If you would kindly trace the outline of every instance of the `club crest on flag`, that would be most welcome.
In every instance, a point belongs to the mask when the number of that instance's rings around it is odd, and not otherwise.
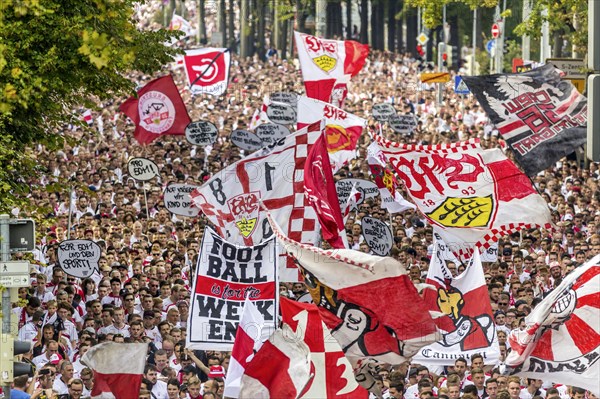
[[[337,41],[329,40],[323,40],[313,36],[307,35],[303,35],[302,39],[307,52],[314,63],[322,70],[327,73],[336,68],[338,60],[337,61],[338,53],[338,45]]]
[[[169,97],[158,91],[148,91],[139,98],[138,109],[140,117],[140,123],[144,129],[156,134],[160,134],[168,130],[173,125],[175,118],[175,108]]]
[[[259,216],[260,209],[259,204],[260,196],[260,192],[254,190],[253,192],[240,194],[231,198],[227,202],[228,206],[235,223],[241,235],[245,238],[247,238],[252,235],[256,227]]]
[[[327,141],[328,150],[331,154],[347,148],[352,145],[352,138],[344,127],[337,125],[326,125],[325,130]]]

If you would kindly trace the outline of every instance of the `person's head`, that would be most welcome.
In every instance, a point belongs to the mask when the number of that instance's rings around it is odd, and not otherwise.
[[[572,399],[583,399],[585,396],[585,389],[573,386],[571,386],[570,391],[570,395]]]
[[[478,368],[483,370],[484,364],[483,356],[481,354],[477,353],[471,356],[471,368],[474,369]]]
[[[507,381],[507,388],[511,399],[518,399],[520,395],[521,390],[519,377],[509,377]]]
[[[71,362],[67,360],[63,360],[60,364],[59,369],[60,375],[61,373],[61,378],[65,381],[69,381],[73,376],[74,372],[74,368]]]
[[[457,374],[462,378],[463,378],[467,369],[467,362],[464,358],[460,358],[455,360],[454,369]]]
[[[187,382],[187,386],[189,394],[193,397],[197,397],[200,393],[200,380],[195,376],[189,378]],[[204,390],[207,391],[211,391],[214,389],[211,384],[209,389],[207,389],[207,383],[213,380],[208,380],[210,381],[205,382]],[[216,385],[215,383],[215,387],[216,389]]]
[[[485,375],[483,369],[479,368],[473,368],[471,371],[471,375],[472,381],[474,384],[478,389],[482,389],[484,386],[485,379]]]
[[[485,388],[488,395],[491,399],[495,399],[498,391],[498,384],[496,379],[494,378],[489,378],[485,383]]]
[[[459,398],[461,393],[460,390],[460,383],[458,382],[447,382],[448,395],[449,399],[457,399]]]
[[[90,368],[86,367],[80,371],[80,378],[86,388],[86,389],[91,390],[93,385],[93,372]]]
[[[158,373],[157,367],[153,365],[149,364],[145,366],[144,374],[144,378],[145,378],[153,384],[156,384]]]
[[[398,382],[393,382],[395,383],[390,383],[388,392],[389,396],[389,398],[394,399],[402,399],[404,394],[404,385]]]
[[[169,399],[175,399],[179,397],[179,392],[180,386],[179,381],[175,378],[173,378],[168,380],[167,385],[167,392]]]
[[[72,378],[68,383],[68,392],[72,399],[77,399],[81,398],[83,391],[84,385],[82,380],[78,378]]]
[[[38,380],[40,383],[41,388],[45,389],[52,388],[54,382],[55,376],[55,372],[54,368],[49,366],[50,365],[44,365],[40,370],[38,374]]]
[[[420,381],[419,380],[418,387],[419,399],[429,399],[433,397],[433,388],[432,384],[430,380],[425,378]]]
[[[546,391],[546,399],[560,399],[560,395],[559,391],[555,388],[551,388]]]
[[[163,349],[159,349],[161,350],[156,351],[154,359],[158,371],[162,371],[164,368],[168,366],[168,362],[169,362],[167,354],[165,350]]]

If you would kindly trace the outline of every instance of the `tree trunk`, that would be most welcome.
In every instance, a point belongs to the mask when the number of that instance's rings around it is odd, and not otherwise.
[[[407,12],[406,19],[407,32],[406,43],[406,51],[416,57],[417,57],[416,47],[417,43],[416,39],[419,32],[417,32],[418,25],[417,20],[417,13],[416,9],[412,8]]]
[[[265,27],[266,7],[265,0],[257,0],[256,14],[257,26],[257,37],[258,47],[257,51],[260,60],[265,60],[265,55],[266,51],[265,49],[266,45],[265,36]]]
[[[368,0],[361,0],[360,7],[360,42],[364,44],[369,44],[368,29],[369,22],[368,7]]]
[[[279,49],[281,50],[281,59],[286,59],[287,57],[287,52],[288,46],[287,48],[288,36],[288,27],[291,23],[293,21],[290,20],[281,22],[280,23],[281,32],[280,37],[280,45]]]
[[[327,3],[327,38],[334,38],[337,40],[343,40],[343,27],[342,10],[341,3],[337,2],[333,3]]]
[[[226,0],[219,0],[218,9],[218,33],[221,37],[221,45],[225,47],[227,42],[226,37],[226,30],[227,26],[226,21]]]
[[[461,55],[462,53],[461,49],[462,43],[461,36],[459,33],[459,26],[458,15],[456,14],[448,16],[448,22],[450,26],[450,37],[449,44],[456,49],[452,54],[452,61],[453,65],[452,68],[457,71],[462,65]]]
[[[301,0],[296,0],[296,22],[297,26],[296,27],[297,31],[304,33],[308,33],[306,31],[305,23],[306,17],[304,13],[304,10],[302,6]]]
[[[229,0],[228,19],[228,46],[232,51],[237,53],[236,45],[235,30],[235,1],[233,0]]]
[[[205,21],[206,17],[205,12],[205,0],[199,0],[197,4],[198,6],[198,43],[202,45],[207,44],[206,29]]]
[[[390,0],[388,4],[388,51],[392,52],[396,52],[396,30],[397,26],[395,18],[396,10],[396,0]]]
[[[346,0],[346,25],[347,23],[346,30],[346,39],[348,40],[352,39],[352,28],[353,30],[352,21],[352,0]]]
[[[384,50],[384,34],[383,3],[378,0],[371,3],[371,43],[373,48],[377,50]]]
[[[562,56],[562,47],[563,43],[562,32],[560,31],[555,31],[552,33],[553,39],[552,37],[553,42],[552,57],[557,58],[561,58]]]
[[[403,30],[404,26],[404,22],[405,16],[403,16],[396,21],[397,25],[396,29],[397,41],[397,48],[399,53],[402,53],[406,51],[406,45],[404,42],[404,34]],[[397,8],[397,12],[398,11],[402,10],[403,6],[403,2],[402,0],[398,0]]]
[[[250,41],[250,30],[249,21],[250,15],[249,4],[249,0],[241,0],[240,23],[241,28],[240,33],[241,57],[245,58],[250,56],[250,47],[249,49]]]

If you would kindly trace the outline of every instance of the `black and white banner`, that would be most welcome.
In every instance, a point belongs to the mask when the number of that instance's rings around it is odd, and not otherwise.
[[[192,299],[188,321],[187,347],[192,349],[228,351],[232,350],[236,332],[241,316],[245,298],[248,296],[264,317],[266,324],[276,328],[278,310],[277,305],[277,261],[276,242],[274,236],[258,245],[248,247],[231,244],[223,239],[213,230],[207,227],[204,233],[201,251],[192,287]]]
[[[547,168],[563,157],[571,153],[586,142],[587,110],[587,99],[579,93],[569,80],[561,80],[560,71],[552,65],[547,65],[526,72],[515,74],[500,74],[481,76],[463,76],[464,80],[504,139],[515,154],[515,158],[528,176],[532,176]]]

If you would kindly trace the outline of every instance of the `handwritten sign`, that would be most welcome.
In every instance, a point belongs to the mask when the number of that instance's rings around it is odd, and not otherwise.
[[[297,108],[298,100],[299,97],[298,94],[291,92],[275,92],[270,96],[270,100],[273,102],[285,103],[291,106],[295,109]]]
[[[177,183],[173,183],[168,185],[165,189],[164,194],[164,205],[171,213],[182,216],[193,217],[197,216],[199,212],[199,208],[193,206],[190,195],[193,190],[197,188],[197,186]]]
[[[58,259],[58,263],[62,270],[67,274],[75,277],[82,278],[90,277],[94,272],[94,270],[98,270],[98,262],[101,255],[101,249],[99,245],[90,240],[83,240],[75,239],[62,241],[58,246],[57,255]]]
[[[388,119],[388,125],[397,133],[405,135],[409,135],[413,133],[417,126],[417,122],[414,115],[394,115]]]
[[[297,113],[295,109],[290,105],[285,103],[275,102],[271,102],[267,109],[267,115],[270,121],[277,124],[284,125],[290,125],[296,123],[297,119]]]
[[[188,124],[185,130],[185,135],[188,142],[194,145],[204,146],[212,144],[215,142],[218,136],[218,131],[216,127],[213,123],[206,121],[195,121]]]
[[[265,146],[270,145],[276,142],[290,134],[290,130],[286,127],[282,125],[271,123],[262,124],[257,127],[255,131],[257,136],[259,137],[262,142],[262,145]]]
[[[231,141],[238,147],[244,150],[249,151],[254,151],[259,149],[263,147],[263,144],[260,138],[254,133],[249,131],[243,130],[234,130],[230,136]]]
[[[486,248],[481,248],[481,261],[484,262],[496,262],[498,259],[498,244],[496,243],[492,243],[489,248],[485,249]]]
[[[344,210],[353,187],[356,183],[356,189],[360,194],[360,195],[356,202],[356,205],[361,205],[367,198],[375,198],[379,193],[379,189],[375,183],[364,179],[352,178],[345,178],[347,179],[342,179],[336,182],[336,190],[340,203],[340,207]],[[354,209],[350,209],[350,211],[356,211],[356,206]]]
[[[157,165],[151,160],[144,158],[131,158],[127,166],[129,175],[136,180],[141,181],[146,181],[150,180],[156,176],[159,176],[159,170]]]
[[[393,238],[391,230],[385,223],[378,219],[370,217],[362,217],[361,222],[362,234],[367,244],[370,248],[373,254],[381,256],[388,256],[393,245]]]
[[[380,122],[384,122],[388,120],[392,116],[396,115],[396,111],[392,104],[386,103],[382,103],[380,104],[375,104],[372,109],[372,114],[375,119]]]
[[[277,287],[277,253],[274,237],[255,246],[238,246],[224,240],[214,231],[207,227],[204,232],[201,251],[193,284],[191,306],[188,319],[188,332],[185,346],[192,349],[229,351],[232,349],[246,296],[254,303],[263,316],[267,325],[274,329],[278,322],[277,318],[278,312],[276,299]]]

